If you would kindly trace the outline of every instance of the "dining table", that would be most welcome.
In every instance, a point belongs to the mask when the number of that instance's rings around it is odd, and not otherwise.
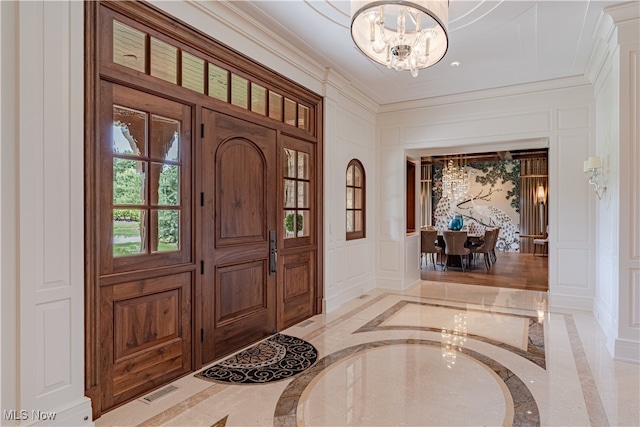
[[[467,247],[475,246],[481,244],[484,236],[483,234],[471,233],[467,233],[467,239],[465,245]],[[446,259],[447,267],[461,267],[461,257],[457,256],[452,257],[447,257]],[[443,231],[438,231],[436,245],[442,248],[443,250],[442,254],[445,254],[446,246],[442,232]],[[441,262],[440,265],[444,265]]]

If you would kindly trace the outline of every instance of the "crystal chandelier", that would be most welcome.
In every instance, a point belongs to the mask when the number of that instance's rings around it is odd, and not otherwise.
[[[448,0],[417,0],[413,1],[391,0],[351,0],[352,19],[351,24],[351,35],[357,47],[367,56],[373,60],[388,67],[399,71],[410,70],[413,77],[418,76],[418,70],[434,65],[444,57],[448,47]]]
[[[442,173],[442,187],[443,195],[446,195],[450,200],[455,201],[459,200],[469,191],[469,176],[465,167],[455,163],[451,158],[443,168]]]

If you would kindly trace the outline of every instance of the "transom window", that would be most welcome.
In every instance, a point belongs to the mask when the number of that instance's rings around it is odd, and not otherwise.
[[[310,107],[297,102],[281,94],[186,51],[158,39],[144,32],[114,20],[113,25],[113,62],[120,65],[158,78],[219,100],[309,132],[312,132],[310,120],[312,111]]]
[[[349,162],[346,173],[346,239],[351,240],[365,237],[365,174],[363,166],[359,160],[354,159]]]

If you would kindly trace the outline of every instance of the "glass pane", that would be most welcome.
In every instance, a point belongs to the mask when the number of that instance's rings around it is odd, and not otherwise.
[[[180,212],[177,210],[153,210],[151,220],[152,224],[157,224],[157,241],[153,248],[153,252],[176,251],[180,249]]]
[[[362,172],[360,168],[354,165],[354,186],[358,187],[362,187],[363,183],[362,182]]]
[[[346,208],[349,209],[353,209],[354,205],[354,189],[348,187],[346,190]]]
[[[309,119],[310,117],[309,112],[309,108],[302,105],[298,105],[298,127],[305,130],[309,130]]]
[[[298,181],[297,204],[297,208],[309,208],[309,182],[302,182]]]
[[[354,191],[355,191],[354,196],[354,207],[357,209],[362,209],[362,189],[358,188],[355,188]]]
[[[231,104],[247,109],[248,107],[248,87],[249,83],[248,80],[234,74],[231,74]]]
[[[284,176],[294,178],[296,177],[295,162],[296,164],[296,151],[284,147]]]
[[[350,165],[347,170],[346,183],[346,185],[351,186],[353,186],[353,174],[354,166],[352,165]]]
[[[346,231],[349,232],[353,232],[354,230],[354,212],[350,210],[349,209],[346,213]]]
[[[288,208],[296,208],[296,181],[292,180],[284,179],[284,206]]]
[[[143,243],[146,239],[145,235],[146,229],[143,225],[145,221],[146,210],[130,209],[113,209],[113,239],[112,243],[114,256],[119,256],[137,254],[145,252]]]
[[[296,102],[289,99],[285,97],[284,108],[284,113],[285,115],[284,122],[289,125],[296,126],[296,106],[297,106]]]
[[[266,88],[260,86],[254,83],[251,83],[251,111],[258,113],[262,115],[266,115],[266,95],[267,91]]]
[[[113,21],[113,62],[133,69],[145,73],[145,64],[146,34],[116,21]]]
[[[310,229],[310,211],[299,211],[297,217],[297,223],[298,229],[297,236],[300,237],[308,236]]]
[[[283,105],[282,107],[283,98],[282,96],[269,90],[269,118],[281,121],[283,120]]]
[[[114,105],[113,110],[113,153],[141,156],[146,156],[146,145],[147,117],[146,113],[131,109]]]
[[[301,179],[309,179],[309,155],[308,153],[298,152],[298,175],[297,177]]]
[[[151,163],[151,204],[165,206],[180,206],[180,167],[175,165],[156,163]]]
[[[151,138],[151,145],[150,149],[152,158],[170,161],[180,161],[180,156],[179,138],[180,134],[180,123],[179,121],[154,115],[152,115]]]
[[[284,222],[285,238],[295,238],[296,236],[295,228],[296,226],[295,211],[287,210],[285,213]]]
[[[358,210],[357,210],[353,212],[354,214],[354,230],[352,231],[362,231],[362,211]]]
[[[209,70],[208,74],[209,84],[208,90],[210,96],[225,102],[228,102],[228,77],[229,73],[228,71],[209,63]]]
[[[183,51],[182,54],[182,86],[189,89],[196,91],[199,93],[204,93],[204,60]]]
[[[178,50],[177,48],[152,37],[151,39],[150,48],[151,57],[150,72],[151,75],[175,84],[177,83],[177,56]]]
[[[113,203],[116,205],[140,205],[146,203],[146,193],[145,189],[146,181],[146,162],[117,158],[113,158]]]

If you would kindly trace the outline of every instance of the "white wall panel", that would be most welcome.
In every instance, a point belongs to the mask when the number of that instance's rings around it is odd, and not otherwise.
[[[579,107],[581,108],[559,109],[558,112],[557,124],[558,130],[568,130],[573,129],[588,128],[589,124],[589,108],[585,107]]]
[[[60,39],[70,39],[67,10],[53,3],[45,2],[43,12],[47,18],[44,22],[44,34],[54,34],[59,37],[44,37],[43,46],[44,64],[47,64],[47,70],[44,74],[42,84],[46,89],[43,93],[43,106],[57,105],[55,109],[48,109],[44,115],[43,129],[47,133],[38,140],[43,144],[38,151],[42,153],[44,161],[39,171],[43,173],[44,225],[43,235],[44,267],[44,279],[39,283],[40,289],[64,286],[69,286],[70,218],[70,191],[59,191],[60,188],[68,188],[70,180],[69,152],[68,148],[70,136],[68,115],[70,106],[69,87],[69,43],[60,44]]]
[[[564,287],[569,287],[589,289],[589,269],[585,267],[589,265],[589,249],[564,249],[560,248],[557,251],[558,264],[563,267],[559,269],[558,278],[558,285]]]
[[[400,273],[399,266],[400,251],[399,242],[395,241],[384,241],[380,240],[379,243],[379,250],[378,269],[383,272]]]
[[[367,271],[370,271],[370,266],[367,262],[368,256],[367,252],[369,244],[356,244],[354,245],[349,245],[345,248],[344,255],[344,259],[350,260],[346,266],[345,278],[349,279],[366,274]]]
[[[640,328],[640,270],[632,270],[630,273],[630,284],[631,282],[630,291],[630,299],[629,303],[630,309],[630,319],[629,324],[631,327]]]
[[[84,32],[82,2],[19,2],[16,41],[18,52],[18,86],[19,108],[17,114],[18,136],[16,143],[18,154],[19,222],[18,285],[19,322],[16,326],[20,337],[18,355],[20,362],[15,374],[20,385],[16,404],[19,409],[58,412],[57,422],[68,425],[91,425],[91,403],[84,395],[84,322],[83,227],[84,205],[83,188],[84,166],[83,160],[84,129],[83,86],[84,62],[83,42]]]
[[[411,144],[419,142],[463,139],[471,137],[475,138],[500,137],[506,134],[518,135],[527,132],[535,132],[548,131],[551,127],[551,116],[549,111],[524,111],[516,114],[511,111],[496,115],[484,114],[480,116],[463,118],[456,120],[442,119],[424,126],[410,126],[406,128],[405,144]]]
[[[399,143],[399,128],[386,128],[379,131],[379,137],[380,145],[384,146],[395,145]]]
[[[71,318],[71,306],[69,298],[37,305],[35,314],[36,328],[35,341],[41,351],[37,354],[36,367],[38,385],[36,390],[39,396],[67,386],[71,384],[71,362],[72,358],[71,349],[72,335]]]
[[[589,235],[590,229],[589,224],[590,216],[589,195],[590,189],[583,176],[583,161],[589,157],[589,141],[588,136],[580,135],[558,136],[557,152],[558,156],[558,169],[556,173],[557,190],[559,195],[556,199],[559,205],[558,209],[561,214],[558,219],[556,234],[558,244],[565,242],[578,242],[586,247],[589,243]]]

